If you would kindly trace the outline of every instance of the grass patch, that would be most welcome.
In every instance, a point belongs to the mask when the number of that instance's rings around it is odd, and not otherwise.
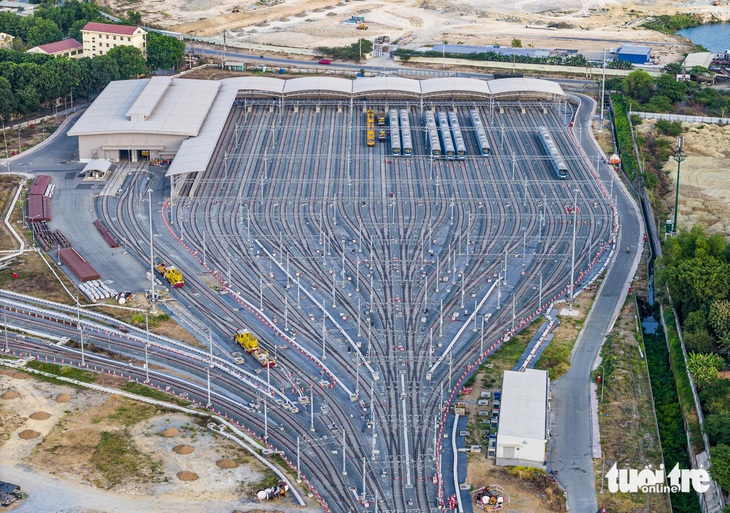
[[[641,356],[642,338],[637,334],[636,311],[633,296],[629,296],[614,327],[608,336],[601,350],[602,364],[592,375],[594,381],[602,373],[602,385],[598,385],[599,402],[603,392],[603,400],[599,404],[599,415],[601,446],[605,460],[595,460],[596,484],[598,491],[605,471],[615,463],[621,468],[643,468],[648,465],[657,466],[661,463],[661,453],[646,362]],[[609,511],[670,511],[667,494],[642,493],[619,493],[603,494],[599,502]]]
[[[88,383],[92,383],[95,382],[97,376],[95,373],[78,369],[73,367],[60,365],[36,360],[32,360],[25,365],[32,369],[66,378]],[[42,376],[35,376],[40,378]],[[65,382],[60,383],[67,384]]]
[[[100,473],[103,479],[96,483],[100,487],[108,489],[132,479],[138,481],[154,481],[159,479],[161,471],[161,463],[140,452],[132,442],[129,434],[123,430],[118,431],[104,431],[100,433],[101,438],[91,457],[90,462]]]
[[[118,407],[116,409],[113,413],[109,415],[109,419],[113,420],[126,427],[131,427],[154,416],[159,410],[156,406],[137,402],[125,401],[125,403]]]
[[[175,403],[181,406],[189,406],[189,402],[164,392],[160,390],[154,389],[143,384],[132,382],[127,382],[122,388],[124,391],[138,395],[161,401]]]

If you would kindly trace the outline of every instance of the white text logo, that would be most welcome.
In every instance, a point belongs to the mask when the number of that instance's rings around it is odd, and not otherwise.
[[[632,469],[618,469],[615,463],[606,475],[609,491],[613,493],[619,492],[628,493],[665,493],[690,492],[692,489],[698,493],[703,493],[709,490],[711,479],[708,472],[703,469],[679,469],[678,463],[667,475],[662,464],[657,470],[646,467],[642,470]]]

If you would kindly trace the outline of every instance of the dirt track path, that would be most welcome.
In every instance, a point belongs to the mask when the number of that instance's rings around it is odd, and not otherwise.
[[[203,511],[210,513],[229,513],[235,509],[243,507],[243,503],[236,501],[198,501],[158,498],[133,498],[66,481],[31,470],[27,465],[17,464],[3,458],[0,462],[0,480],[8,481],[21,486],[30,496],[14,512],[21,513],[127,513],[131,511],[174,511],[178,513],[199,513]]]

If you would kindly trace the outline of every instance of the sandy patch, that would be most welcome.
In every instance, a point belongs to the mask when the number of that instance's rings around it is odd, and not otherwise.
[[[23,430],[18,434],[19,438],[23,439],[24,440],[28,440],[37,438],[41,435],[38,431],[32,430]]]
[[[0,395],[0,399],[6,400],[10,400],[15,399],[20,397],[20,395],[17,391],[13,390],[10,390]]]
[[[19,372],[14,374],[13,375],[12,377],[16,379],[27,379],[31,377],[28,374]]]
[[[180,481],[184,481],[186,482],[198,480],[199,476],[196,474],[192,472],[188,471],[182,471],[178,473],[177,472],[176,476]]]
[[[176,428],[172,427],[171,427],[161,432],[161,436],[166,437],[164,438],[169,438],[177,436],[180,434],[180,430]]]
[[[29,417],[30,419],[35,420],[46,420],[50,418],[52,414],[45,412],[41,411],[33,413]]]
[[[689,229],[698,223],[704,226],[708,233],[719,233],[730,237],[730,175],[727,171],[727,160],[730,155],[730,126],[685,124],[684,141],[684,151],[686,158],[681,164],[678,217],[678,225]],[[677,163],[671,158],[664,167],[672,183],[676,183]],[[674,187],[664,198],[673,214],[674,196]],[[653,123],[646,120],[641,125],[647,124],[653,127]]]
[[[56,402],[59,403],[66,403],[70,401],[72,397],[70,394],[66,393],[60,393],[56,398]]]
[[[222,459],[218,461],[217,460],[216,464],[219,468],[224,469],[233,469],[238,467],[238,465],[234,460],[228,459]]]
[[[618,47],[624,42],[653,45],[653,54],[665,62],[678,61],[683,50],[677,38],[642,29],[641,23],[647,16],[679,12],[713,13],[721,19],[729,15],[721,9],[692,2],[678,4],[672,0],[653,0],[649,11],[629,0],[600,0],[593,2],[554,0],[527,0],[510,3],[494,0],[372,0],[367,2],[328,0],[290,0],[269,6],[265,2],[243,5],[237,0],[167,0],[161,10],[158,0],[142,0],[136,5],[146,22],[177,31],[195,35],[221,37],[226,29],[228,45],[243,47],[253,44],[270,44],[312,49],[322,46],[342,46],[354,43],[361,37],[372,38],[383,33],[411,49],[443,41],[468,45],[510,45],[513,38],[521,39],[523,47],[591,50],[599,52],[608,47]],[[368,31],[355,30],[355,24],[343,23],[352,16],[365,16]],[[126,12],[129,4],[124,0],[101,0],[119,12]],[[556,30],[544,30],[531,27],[557,25]],[[235,5],[241,8],[241,13],[231,13]],[[583,5],[591,7],[583,11]]]
[[[179,454],[184,455],[190,454],[194,452],[194,448],[191,446],[182,444],[176,446],[172,449],[175,453]]]

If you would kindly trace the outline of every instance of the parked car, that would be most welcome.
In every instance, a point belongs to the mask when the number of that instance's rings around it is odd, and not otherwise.
[[[245,361],[241,352],[234,352],[231,354],[233,359],[236,364],[243,364]]]

